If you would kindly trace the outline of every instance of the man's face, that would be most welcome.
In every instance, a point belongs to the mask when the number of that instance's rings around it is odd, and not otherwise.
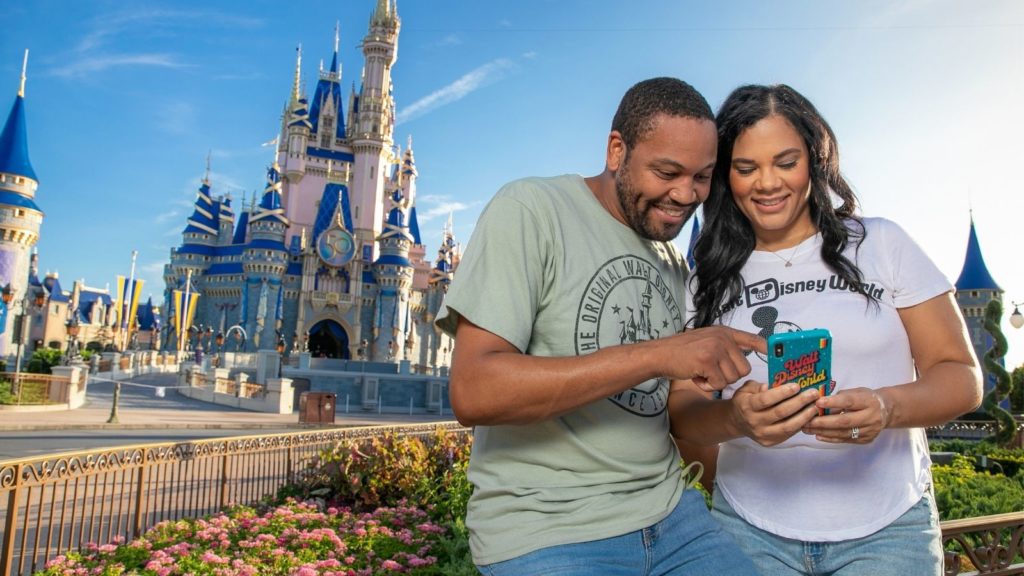
[[[621,141],[617,152],[613,151],[609,167],[614,171],[619,213],[614,216],[645,238],[660,241],[669,241],[677,236],[685,223],[710,192],[711,175],[716,160],[717,135],[714,123],[705,119],[659,115],[655,120],[655,128],[629,150]]]

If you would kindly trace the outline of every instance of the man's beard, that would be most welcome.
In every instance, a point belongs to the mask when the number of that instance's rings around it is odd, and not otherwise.
[[[620,169],[616,171],[615,180],[616,193],[620,208],[628,226],[643,238],[658,241],[670,241],[677,237],[695,209],[694,207],[688,207],[686,215],[678,226],[670,224],[659,226],[648,216],[653,207],[649,201],[642,210],[638,204],[642,195],[640,191],[633,188],[628,168],[628,158]]]

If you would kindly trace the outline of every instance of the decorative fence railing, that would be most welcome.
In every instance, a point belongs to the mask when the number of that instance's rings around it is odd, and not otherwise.
[[[78,549],[90,542],[109,542],[118,536],[131,541],[162,520],[204,516],[232,504],[252,504],[273,495],[299,473],[319,451],[341,440],[367,438],[389,431],[410,435],[430,434],[440,426],[461,431],[456,423],[433,424],[353,428],[131,446],[0,462],[0,517],[4,518],[0,549],[0,576],[29,574],[42,568],[47,559],[64,552]]]
[[[67,404],[73,389],[76,393],[81,391],[85,384],[85,376],[81,375],[74,383],[69,377],[19,372],[0,372],[0,386],[12,396],[12,404],[21,405],[34,404],[38,405],[55,404]]]
[[[0,462],[0,517],[4,518],[0,541],[0,576],[26,575],[41,569],[47,559],[91,542],[110,542],[117,537],[132,540],[160,521],[205,516],[232,504],[251,504],[271,496],[303,470],[320,450],[341,440],[367,438],[389,431],[410,435],[430,434],[439,426],[468,433],[456,423],[338,429],[131,446]],[[943,542],[947,549],[945,575],[970,574],[1001,576],[1024,574],[1024,512],[942,522]]]

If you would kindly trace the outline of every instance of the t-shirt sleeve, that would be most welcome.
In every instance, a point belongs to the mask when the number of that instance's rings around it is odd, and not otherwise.
[[[911,307],[952,290],[952,284],[908,233],[896,223],[883,219],[877,219],[878,227],[875,232],[879,234],[882,249],[890,260],[891,282],[894,305],[898,308]]]
[[[542,297],[546,238],[550,236],[534,213],[518,199],[500,191],[480,216],[465,252],[458,266],[435,324],[453,337],[460,315],[476,325],[506,340],[525,353],[530,343],[533,320]]]

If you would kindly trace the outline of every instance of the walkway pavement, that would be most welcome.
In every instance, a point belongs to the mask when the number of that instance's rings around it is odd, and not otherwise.
[[[199,401],[179,395],[172,387],[177,384],[177,374],[153,374],[138,376],[122,383],[118,407],[117,424],[107,424],[111,414],[114,383],[90,380],[86,403],[79,409],[41,412],[24,412],[6,411],[0,412],[0,431],[88,429],[188,429],[199,428],[248,429],[314,428],[332,425],[298,423],[298,414],[272,414],[248,411]],[[355,410],[349,413],[337,412],[333,426],[340,427],[450,421],[455,419],[451,414],[380,414]],[[165,387],[164,397],[158,397],[156,393],[158,387]]]

